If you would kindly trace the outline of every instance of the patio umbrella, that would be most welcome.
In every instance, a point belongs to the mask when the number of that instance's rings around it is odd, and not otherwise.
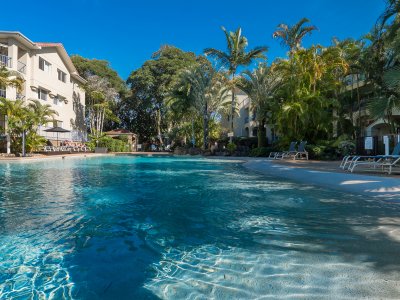
[[[44,130],[44,131],[49,132],[53,132],[57,133],[57,146],[58,144],[58,134],[60,133],[64,133],[69,132],[71,131],[60,127],[55,127],[48,129]]]

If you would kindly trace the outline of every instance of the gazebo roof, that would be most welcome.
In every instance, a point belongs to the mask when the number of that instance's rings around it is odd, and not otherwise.
[[[132,135],[136,136],[136,134],[129,131],[130,130],[122,129],[114,129],[112,130],[107,132],[103,132],[107,135]]]

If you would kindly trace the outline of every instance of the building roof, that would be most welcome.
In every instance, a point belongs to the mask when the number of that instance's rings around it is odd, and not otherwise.
[[[133,133],[128,130],[124,129],[115,129],[107,132],[103,132],[107,135],[137,135]]]
[[[56,48],[56,49],[60,56],[64,61],[72,76],[77,80],[82,83],[86,83],[86,80],[80,76],[75,67],[73,63],[65,49],[62,43],[39,42],[35,44],[39,46],[42,48]]]
[[[11,36],[23,45],[29,49],[35,50],[39,50],[43,48],[48,48],[52,47],[56,49],[58,53],[66,65],[72,77],[79,81],[82,84],[86,83],[86,80],[80,76],[75,67],[73,63],[65,49],[62,43],[37,42],[33,42],[26,37],[22,33],[15,31],[0,31],[0,38],[8,38]]]

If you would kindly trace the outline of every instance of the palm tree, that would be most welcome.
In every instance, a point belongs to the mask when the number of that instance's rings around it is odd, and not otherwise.
[[[209,125],[210,118],[211,118],[217,114],[229,104],[228,94],[228,90],[226,87],[224,77],[221,73],[216,72],[210,65],[198,65],[190,67],[182,72],[178,81],[171,94],[171,106],[187,112],[195,113],[203,117],[203,148],[204,150],[208,149]]]
[[[4,116],[6,120],[4,129],[7,136],[7,153],[10,154],[11,152],[11,138],[15,138],[15,134],[19,134],[18,130],[19,126],[24,118],[26,108],[23,101],[19,99],[15,101],[3,98],[0,98],[0,114]]]
[[[396,134],[396,121],[393,117],[393,112],[400,109],[400,67],[397,66],[392,68],[385,72],[383,78],[385,86],[388,92],[381,95],[370,100],[368,104],[368,108],[372,116],[376,118],[376,119],[381,118],[388,126],[391,133]]]
[[[242,36],[242,31],[240,27],[234,32],[228,32],[223,26],[222,29],[225,35],[227,46],[227,52],[212,48],[206,48],[204,51],[205,55],[218,60],[222,65],[228,69],[228,73],[231,77],[231,112],[230,116],[231,124],[231,131],[233,132],[234,125],[233,121],[236,104],[235,103],[235,77],[238,67],[243,66],[247,66],[252,63],[256,59],[265,58],[264,52],[265,52],[269,49],[263,46],[261,47],[257,47],[247,52],[246,49],[248,45],[247,37]]]
[[[312,25],[306,27],[305,24],[310,22],[310,20],[306,18],[302,18],[299,22],[292,26],[283,23],[278,25],[276,30],[273,34],[273,38],[281,38],[281,44],[289,49],[290,57],[295,52],[301,48],[301,44],[303,39],[306,35],[311,35],[312,31],[317,30],[317,27]]]
[[[3,66],[4,67],[0,67],[0,88],[12,87],[16,87],[17,91],[21,91],[22,90],[24,79],[20,78],[18,73],[14,71],[10,71],[6,68]]]
[[[11,71],[7,70],[4,66],[0,68],[0,89],[4,89],[8,87],[15,87],[19,93],[22,89],[24,80],[20,78],[18,73],[14,71]],[[8,133],[8,123],[9,115],[7,114],[3,114],[5,117],[5,127],[4,129],[6,133],[7,145],[7,154],[10,154],[10,137]],[[7,108],[4,109],[7,110]]]
[[[256,116],[258,125],[258,147],[265,147],[267,143],[266,136],[266,130],[265,126],[268,118],[272,118],[273,105],[275,102],[274,94],[278,87],[281,81],[281,76],[275,71],[265,65],[259,65],[257,69],[252,72],[248,71],[243,72],[241,79],[238,84],[240,89],[244,91],[248,95],[251,100],[251,109],[256,112]]]
[[[38,127],[41,125],[45,124],[54,120],[54,116],[59,115],[57,111],[53,110],[49,104],[44,104],[46,105],[41,104],[39,100],[31,100],[31,103],[28,104],[28,108],[31,110],[32,114],[32,120],[31,118],[32,127],[33,131],[37,131]]]

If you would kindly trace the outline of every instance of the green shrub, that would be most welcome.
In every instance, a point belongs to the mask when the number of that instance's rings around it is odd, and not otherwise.
[[[338,148],[330,145],[322,145],[318,144],[320,145],[308,145],[307,144],[306,149],[309,153],[309,158],[311,159],[324,160],[334,160],[338,158]]]
[[[231,154],[235,151],[237,147],[235,143],[228,143],[227,145],[227,149]]]
[[[122,152],[129,151],[129,144],[126,142],[122,140],[118,139],[114,139],[110,137],[106,136],[101,138],[100,138],[97,146],[100,147],[104,147],[108,149],[108,151],[113,152]]]
[[[345,141],[343,141],[339,143],[338,148],[339,153],[343,156],[349,155],[355,153],[356,145],[353,141],[349,140]]]
[[[279,151],[276,146],[271,146],[269,147],[261,147],[252,149],[250,153],[250,156],[255,157],[268,157],[272,151],[273,152]]]

